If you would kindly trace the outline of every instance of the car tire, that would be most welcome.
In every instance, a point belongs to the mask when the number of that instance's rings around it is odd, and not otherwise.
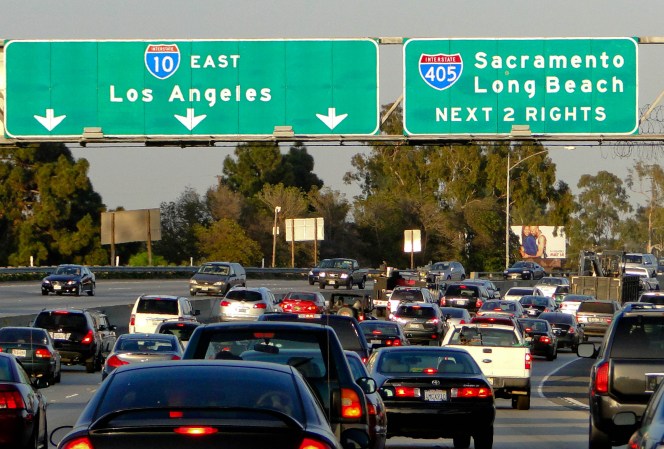
[[[529,410],[530,408],[530,400],[531,398],[529,393],[528,395],[524,395],[516,397],[516,409],[519,410]]]
[[[474,449],[492,449],[493,443],[494,434],[494,430],[493,426],[491,426],[483,431],[484,432],[473,434],[474,445]]]
[[[93,373],[95,372],[96,362],[95,358],[97,357],[93,356],[91,357],[85,361],[85,366],[87,374],[88,373]]]
[[[80,296],[81,290],[80,286],[78,286],[74,289],[73,294],[75,296]]]
[[[555,349],[552,349],[550,353],[546,355],[546,360],[548,361],[552,361],[557,358],[557,353]]]
[[[190,296],[196,296],[196,291],[194,290],[190,290]]]
[[[319,289],[325,289],[326,285],[324,282],[319,282]]]
[[[62,295],[62,291],[58,291],[57,293],[56,291],[56,295],[61,296]]]
[[[96,284],[92,282],[90,290],[87,292],[88,296],[95,296]]]
[[[353,279],[351,279],[353,278],[349,279],[349,281],[346,286],[347,290],[352,290],[353,286]]]
[[[42,290],[41,293],[42,295],[46,296],[48,295],[48,291],[44,290]]]
[[[465,449],[469,448],[471,440],[471,436],[468,434],[466,435],[458,435],[453,437],[453,445],[455,449]]]
[[[61,381],[61,368],[54,377],[55,384],[56,383],[60,383]]]
[[[358,285],[358,289],[365,289],[365,286],[366,280],[367,279],[363,278],[362,279]]]
[[[589,429],[589,449],[612,449],[612,444],[608,434],[596,428],[592,422],[592,418],[590,418]]]
[[[25,446],[21,446],[25,449],[39,449],[40,445],[39,438],[39,422],[35,420],[33,431],[29,439],[26,443]]]
[[[464,281],[466,277],[464,274],[462,274],[460,279],[462,280],[460,281]]]

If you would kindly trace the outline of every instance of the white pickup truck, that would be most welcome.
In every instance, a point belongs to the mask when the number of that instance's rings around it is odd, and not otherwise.
[[[468,351],[480,367],[494,389],[495,398],[504,398],[512,400],[512,407],[521,410],[526,410],[530,409],[531,387],[531,366],[532,360],[530,350],[522,335],[518,329],[507,325],[489,324],[477,324],[456,325],[448,331],[443,340],[442,345],[447,346],[460,347]]]

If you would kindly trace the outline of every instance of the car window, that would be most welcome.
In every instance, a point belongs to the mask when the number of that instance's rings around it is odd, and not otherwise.
[[[366,369],[363,364],[361,360],[357,357],[351,355],[347,355],[347,359],[352,373],[353,378],[356,379],[367,376]]]
[[[61,329],[64,331],[74,331],[86,328],[88,326],[86,318],[83,314],[79,313],[61,312],[56,311],[54,312],[45,312],[38,315],[33,326],[51,330],[54,329]]]
[[[422,351],[411,350],[407,351],[396,351],[382,354],[376,367],[378,372],[385,374],[412,373],[427,373],[446,372],[464,374],[479,374],[479,369],[471,357],[467,354],[454,351]]]
[[[431,307],[423,307],[419,305],[403,305],[398,307],[396,314],[400,317],[405,318],[434,318],[436,315],[435,310]]]
[[[10,359],[7,357],[0,357],[0,381],[13,381],[14,377],[12,374],[11,363]]]
[[[615,312],[614,304],[611,302],[594,302],[586,301],[581,303],[577,312],[605,313],[612,314]]]
[[[196,329],[197,325],[187,325],[179,322],[166,325],[162,325],[159,330],[159,333],[175,335],[179,340],[183,341],[187,341],[190,339],[192,332]]]
[[[445,292],[445,296],[454,296],[471,297],[478,298],[480,290],[478,286],[464,285],[451,285],[447,287]]]
[[[251,290],[231,290],[225,295],[226,299],[240,300],[247,301],[253,301],[251,302],[262,301],[263,297],[260,292],[255,291]]]
[[[49,343],[46,332],[41,329],[20,329],[4,328],[0,330],[0,342],[9,343],[26,343],[47,344]]]
[[[395,290],[390,298],[394,300],[407,301],[419,301],[423,300],[423,295],[421,291],[413,289],[411,290]]]
[[[174,341],[169,339],[161,338],[125,338],[118,341],[117,344],[116,351],[129,351],[152,352],[166,352],[175,350]]]
[[[499,346],[506,347],[520,344],[514,332],[506,329],[472,327],[464,326],[460,328],[456,328],[450,340],[450,344],[456,344],[474,346]]]
[[[659,317],[637,316],[624,316],[618,323],[611,346],[610,358],[643,359],[660,359],[664,358],[664,321]]]
[[[384,322],[376,322],[376,323],[365,321],[360,326],[364,334],[369,336],[380,335],[388,336],[392,337],[395,336],[399,336],[399,330],[398,325],[394,323]]]
[[[173,299],[153,298],[141,298],[139,301],[136,312],[139,313],[145,313],[169,315],[178,315],[178,301]]]

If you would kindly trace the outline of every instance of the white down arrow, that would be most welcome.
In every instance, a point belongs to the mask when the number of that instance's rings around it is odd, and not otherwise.
[[[34,115],[34,118],[39,121],[39,123],[43,125],[48,131],[52,131],[56,127],[66,118],[66,115],[63,115],[55,117],[54,113],[54,109],[46,109],[46,115],[45,117]]]
[[[343,114],[336,116],[336,108],[328,108],[328,115],[316,114],[317,117],[327,126],[332,130],[348,116],[348,114]]]
[[[195,116],[194,108],[187,108],[187,116],[174,115],[176,119],[182,123],[188,130],[192,130],[203,120],[208,116],[206,115]]]

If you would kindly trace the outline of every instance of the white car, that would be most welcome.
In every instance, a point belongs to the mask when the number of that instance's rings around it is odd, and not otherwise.
[[[282,312],[282,310],[273,294],[268,288],[262,287],[255,288],[243,287],[235,287],[228,292],[222,299],[214,304],[212,314],[219,322],[234,321],[256,321],[262,315],[266,313]]]
[[[196,321],[196,316],[201,314],[199,310],[194,310],[188,298],[184,297],[169,295],[142,295],[137,298],[131,312],[129,325],[128,327],[129,333],[155,333],[157,326],[164,321],[171,320]]]
[[[503,298],[504,300],[508,300],[517,301],[523,296],[529,295],[540,296],[545,296],[543,292],[539,288],[535,287],[511,287],[505,294]]]
[[[535,287],[540,289],[544,296],[553,297],[556,291],[559,286],[569,286],[570,284],[569,279],[564,277],[559,277],[547,276],[538,281]]]

